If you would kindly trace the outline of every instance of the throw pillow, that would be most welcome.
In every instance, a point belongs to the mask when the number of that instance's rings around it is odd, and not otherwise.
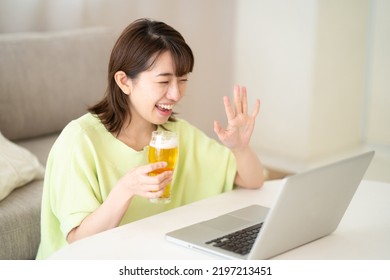
[[[35,155],[26,149],[10,141],[6,138],[5,138],[0,131],[0,201],[6,197],[15,189],[25,185],[35,179],[43,179],[44,175],[44,168]]]

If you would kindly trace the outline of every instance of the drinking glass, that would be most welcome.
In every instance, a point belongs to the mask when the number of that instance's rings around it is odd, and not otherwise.
[[[160,131],[153,131],[150,143],[148,149],[148,162],[151,163],[158,162],[162,161],[167,162],[167,167],[155,170],[149,173],[150,176],[155,176],[163,172],[168,170],[173,171],[175,167],[177,159],[178,153],[178,137],[176,133],[169,131],[162,130]],[[165,186],[164,193],[158,198],[150,199],[151,202],[156,203],[169,203],[171,200],[171,182]]]

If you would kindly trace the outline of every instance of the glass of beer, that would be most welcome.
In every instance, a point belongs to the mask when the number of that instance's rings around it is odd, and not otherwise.
[[[162,130],[160,131],[153,131],[150,143],[148,149],[148,162],[151,163],[163,161],[168,163],[165,168],[155,170],[149,173],[150,176],[155,176],[163,172],[168,170],[173,171],[177,160],[178,152],[178,138],[176,133],[169,131]],[[171,182],[165,187],[163,195],[158,198],[150,199],[151,202],[156,203],[169,203],[171,200]]]

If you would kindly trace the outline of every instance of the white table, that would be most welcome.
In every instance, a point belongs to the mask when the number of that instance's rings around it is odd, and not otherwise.
[[[256,190],[239,189],[187,205],[92,236],[76,242],[62,249],[53,255],[50,259],[131,259],[144,260],[151,259],[184,260],[193,259],[201,260],[218,259],[218,257],[176,245],[165,240],[164,234],[169,231],[239,208],[252,204],[258,204],[271,207],[282,181],[267,181],[262,189]],[[372,259],[377,260],[381,259],[390,260],[390,184],[370,181],[362,181],[345,215],[336,231],[330,235],[275,257],[274,259],[298,259],[302,260],[311,259]]]

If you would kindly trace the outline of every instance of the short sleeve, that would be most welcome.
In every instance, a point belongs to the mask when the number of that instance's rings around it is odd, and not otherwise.
[[[52,211],[56,216],[60,222],[61,230],[66,237],[70,230],[80,224],[82,220],[100,206],[102,202],[96,175],[96,167],[94,163],[96,155],[93,144],[80,126],[75,122],[73,122],[65,128],[60,137],[53,147],[48,160],[48,166],[45,178],[45,184],[50,185],[50,198]]]

